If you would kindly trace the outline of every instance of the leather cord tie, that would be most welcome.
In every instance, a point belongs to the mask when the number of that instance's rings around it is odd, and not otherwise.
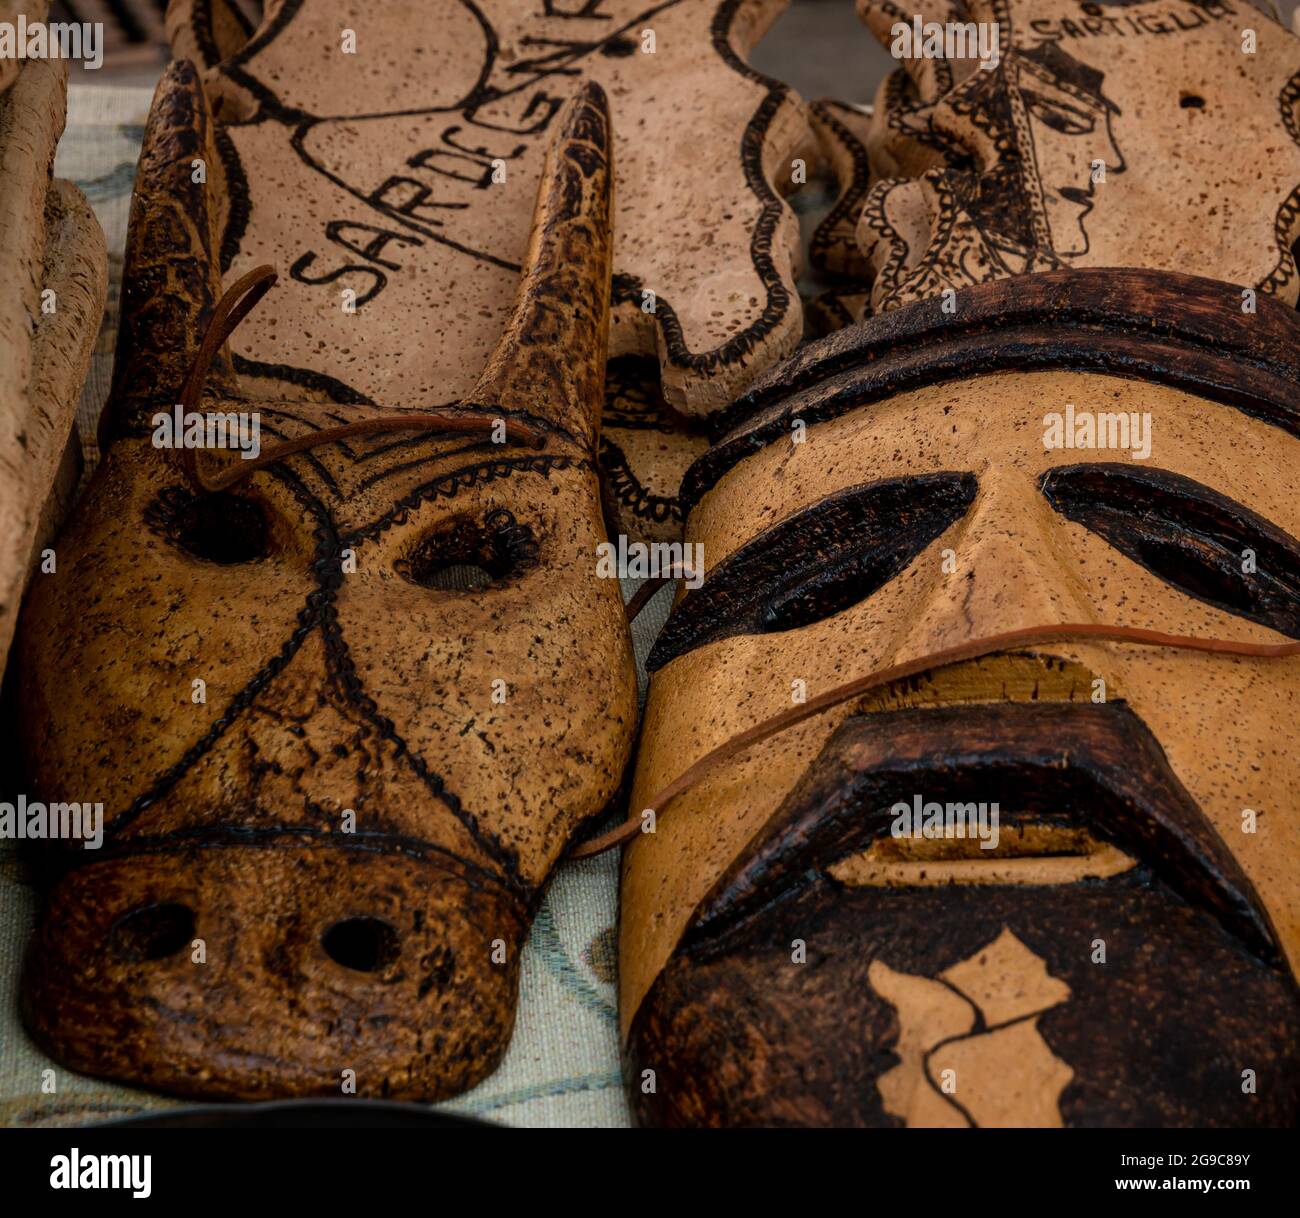
[[[1141,628],[1092,623],[1064,623],[1027,627],[967,641],[916,659],[884,668],[834,687],[800,705],[768,718],[731,737],[698,759],[652,797],[646,807],[659,816],[671,801],[753,745],[778,734],[800,722],[886,684],[949,665],[1016,648],[1050,642],[1097,640],[1255,658],[1282,658],[1300,655],[1300,641],[1270,644],[1171,634]],[[626,842],[642,829],[641,812],[636,812],[616,828],[569,850],[570,859],[591,857]]]
[[[197,468],[197,450],[180,446],[180,463],[189,481],[204,493],[224,490],[256,471],[276,463],[293,454],[354,436],[384,432],[417,431],[483,434],[492,433],[502,418],[478,415],[415,411],[406,413],[380,416],[316,431],[269,447],[253,460],[236,459],[215,475],[205,475]],[[198,405],[213,359],[245,317],[253,310],[279,278],[273,267],[262,265],[244,274],[224,292],[213,312],[183,388],[180,403],[184,413],[198,413]],[[537,449],[545,446],[544,435],[518,422],[509,422],[511,439]]]

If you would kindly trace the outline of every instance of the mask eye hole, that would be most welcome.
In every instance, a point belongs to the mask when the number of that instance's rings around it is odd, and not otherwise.
[[[133,962],[156,961],[171,956],[190,944],[195,934],[195,915],[189,907],[178,903],[171,902],[146,905],[130,911],[115,923],[110,933],[113,948],[122,957]]]
[[[867,599],[904,571],[922,550],[965,515],[977,492],[977,480],[970,472],[946,471],[884,480],[845,489],[763,531],[722,560],[699,589],[690,593],[675,607],[648,658],[649,672],[705,644],[739,635],[782,632],[824,621]]]
[[[1139,565],[1189,597],[1296,638],[1300,636],[1300,543],[1275,525],[1227,497],[1188,478],[1158,469],[1137,470],[1123,465],[1100,463],[1057,467],[1040,478],[1040,490],[1056,512],[1088,529]]]
[[[535,562],[539,544],[531,528],[518,523],[512,513],[504,509],[495,509],[478,518],[467,515],[454,517],[420,539],[394,563],[394,569],[405,579],[426,588],[444,591],[464,591],[500,585],[520,574]]]
[[[225,492],[196,495],[184,488],[174,487],[163,491],[145,512],[146,522],[150,528],[192,557],[222,565],[234,565],[255,561],[266,556],[270,548],[270,527],[265,511],[258,500]]]
[[[797,628],[819,621],[859,602],[872,591],[880,588],[905,567],[913,556],[913,550],[908,543],[860,554],[816,573],[804,582],[784,592],[776,594],[761,610],[758,621],[760,632],[778,632]]]

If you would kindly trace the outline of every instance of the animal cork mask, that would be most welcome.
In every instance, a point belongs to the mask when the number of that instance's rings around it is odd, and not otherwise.
[[[221,236],[223,270],[271,262],[281,270],[281,306],[302,323],[289,329],[271,309],[250,315],[234,343],[239,368],[251,393],[299,397],[303,386],[380,402],[445,402],[465,397],[504,327],[526,245],[538,173],[562,103],[583,79],[604,87],[614,109],[617,176],[609,397],[599,452],[612,531],[666,539],[681,535],[676,492],[687,465],[704,449],[703,422],[797,345],[803,325],[797,289],[798,223],[780,192],[794,188],[796,159],[813,157],[802,103],[788,87],[751,69],[744,58],[785,6],[786,0],[529,0],[386,0],[282,0],[269,4],[258,31],[241,30],[237,11],[216,0],[182,0],[170,6],[168,28],[175,53],[199,64],[219,122],[217,148],[230,209]],[[399,327],[366,323],[402,315],[437,317],[415,344]],[[342,294],[350,292],[356,315],[340,309]]]
[[[24,1018],[39,1042],[68,1067],[173,1092],[243,1098],[337,1092],[349,1077],[359,1094],[433,1100],[473,1085],[501,1059],[512,1029],[521,945],[550,873],[577,828],[610,801],[630,753],[636,682],[618,582],[593,577],[594,548],[604,538],[594,454],[603,390],[611,248],[609,118],[603,91],[588,83],[557,117],[515,305],[496,349],[462,398],[421,410],[442,382],[419,362],[423,337],[442,315],[429,301],[374,300],[354,339],[337,337],[359,363],[392,370],[402,396],[378,407],[325,379],[281,377],[281,396],[250,397],[220,340],[270,282],[264,270],[242,277],[220,304],[219,225],[226,206],[211,115],[195,68],[181,60],[166,70],[149,120],[131,219],[114,390],[102,428],[105,458],[58,547],[58,572],[33,588],[20,634],[24,751],[33,782],[47,801],[103,801],[106,833],[100,850],[70,849],[35,932],[23,985]],[[160,425],[179,403],[206,417],[258,419],[261,455],[159,448]],[[266,332],[297,342],[309,321],[278,287],[260,305]],[[403,359],[368,340],[374,326],[401,338]]]
[[[998,18],[1003,42],[1000,68],[919,58],[884,88],[871,126],[831,109],[818,117],[844,150],[863,142],[873,178],[857,229],[877,316],[802,350],[730,409],[731,431],[690,469],[683,486],[687,541],[703,546],[704,583],[681,596],[656,646],[631,808],[639,821],[624,860],[619,996],[634,1109],[653,1124],[1062,1125],[1291,1125],[1300,1103],[1300,880],[1293,723],[1300,706],[1300,520],[1290,489],[1300,436],[1294,261],[1300,43],[1255,11],[1232,5],[1060,5],[924,12],[926,20]],[[853,294],[863,270],[845,244],[846,217],[833,213],[821,232]],[[864,5],[876,34],[912,15]],[[840,159],[845,198],[862,188],[860,167]],[[1244,25],[1259,34],[1255,58],[1240,51]]]

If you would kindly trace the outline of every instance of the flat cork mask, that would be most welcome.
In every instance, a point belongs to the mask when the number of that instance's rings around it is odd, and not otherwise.
[[[674,497],[683,472],[703,447],[702,422],[795,348],[803,330],[797,289],[798,222],[781,195],[793,187],[792,161],[816,156],[801,100],[788,87],[753,70],[745,60],[787,0],[602,0],[598,3],[438,0],[388,0],[384,3],[277,0],[253,32],[220,0],[183,0],[170,6],[168,28],[175,53],[199,64],[220,125],[216,151],[226,184],[221,240],[223,270],[270,263],[282,271],[282,306],[303,322],[291,331],[267,310],[248,317],[233,346],[249,394],[293,398],[324,392],[336,400],[439,403],[465,398],[505,325],[525,248],[540,167],[563,102],[583,79],[604,87],[615,109],[615,195],[611,355],[617,360],[600,454],[612,531],[643,537],[679,537],[682,519]],[[418,343],[383,319],[401,315],[437,317]],[[339,308],[342,292],[351,292],[355,314]]]
[[[982,64],[976,53],[991,40],[911,49],[914,14],[891,3],[860,0],[858,10],[878,40],[912,55],[881,85],[868,144],[877,180],[861,211],[857,238],[875,273],[871,303],[877,312],[987,279],[1052,268],[1143,266],[1201,274],[1297,302],[1298,283],[1292,249],[1300,233],[1300,41],[1265,14],[1241,1],[1095,3],[976,0],[964,5],[921,4],[915,14],[924,29],[954,23],[997,32],[997,54]],[[898,25],[910,27],[906,46],[899,43]]]
[[[594,448],[603,393],[611,246],[609,111],[600,87],[586,83],[558,116],[513,314],[471,391],[430,424],[409,395],[383,409],[343,395],[281,400],[247,396],[227,348],[212,353],[197,411],[259,420],[262,453],[242,478],[237,452],[182,453],[157,445],[156,413],[183,399],[222,286],[217,247],[219,183],[195,180],[194,161],[215,165],[212,117],[196,70],[183,60],[166,69],[147,127],[130,224],[115,384],[103,427],[106,455],[58,547],[58,572],[32,588],[20,632],[23,749],[34,787],[46,801],[103,801],[105,841],[97,852],[72,844],[38,923],[23,982],[23,1015],[36,1040],[67,1067],[176,1093],[237,1098],[337,1093],[348,1070],[359,1094],[430,1100],[471,1087],[498,1063],[512,1032],[522,942],[553,867],[577,828],[604,808],[618,786],[630,751],[636,705],[630,641],[617,581],[593,578],[594,547],[604,538]],[[372,303],[414,349],[436,314],[405,310],[394,295]],[[260,306],[288,343],[309,324],[277,286]],[[338,426],[380,420],[382,433],[337,435]]]
[[[1295,1121],[1300,943],[1299,766],[1290,736],[1300,705],[1300,662],[1069,640],[990,654],[884,685],[765,739],[675,798],[624,856],[620,1004],[639,1119],[656,1124],[1072,1125],[1272,1125]],[[742,404],[754,409],[694,481],[687,537],[704,546],[704,584],[680,598],[656,647],[631,807],[636,810],[712,748],[791,706],[860,676],[974,639],[1048,623],[1106,623],[1209,638],[1270,642],[1300,638],[1300,513],[1289,487],[1299,454],[1295,315],[1277,302],[1246,318],[1233,286],[1113,271],[1037,276],[960,293],[956,320],[929,301],[811,347]],[[1245,393],[1248,348],[1275,369],[1272,413]],[[966,837],[895,829],[900,812],[965,818]],[[991,362],[979,375],[952,358],[968,328]],[[1058,340],[1036,369],[1024,354],[1054,331]],[[1025,320],[1039,310],[1040,340]]]
[[[872,183],[867,141],[873,122],[869,107],[860,107],[825,98],[809,105],[809,116],[824,162],[829,168],[837,189],[837,198],[814,229],[809,242],[809,262],[832,286],[811,301],[807,309],[808,330],[816,336],[827,334],[861,319],[871,300],[870,263],[857,243],[857,225]]]
[[[66,109],[67,69],[63,61],[0,59],[0,304],[0,541],[0,664],[8,656],[22,595],[33,565],[66,512],[80,469],[73,419],[99,326],[107,285],[104,234],[80,191],[72,183],[52,177],[51,168]],[[23,12],[33,22],[45,16],[42,6],[30,5]],[[16,16],[7,4],[0,4],[0,21]]]

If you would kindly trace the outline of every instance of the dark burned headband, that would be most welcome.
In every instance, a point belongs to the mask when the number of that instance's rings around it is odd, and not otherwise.
[[[922,386],[1009,372],[1061,370],[1101,373],[1170,386],[1234,408],[1300,437],[1300,318],[1293,309],[1261,292],[1252,313],[1243,312],[1243,293],[1249,289],[1199,277],[1134,268],[1040,272],[963,288],[951,312],[940,297],[905,306],[808,346],[773,371],[719,417],[714,434],[718,442],[689,469],[682,486],[683,511],[689,511],[734,465],[775,440],[788,437],[795,419],[810,426]]]

